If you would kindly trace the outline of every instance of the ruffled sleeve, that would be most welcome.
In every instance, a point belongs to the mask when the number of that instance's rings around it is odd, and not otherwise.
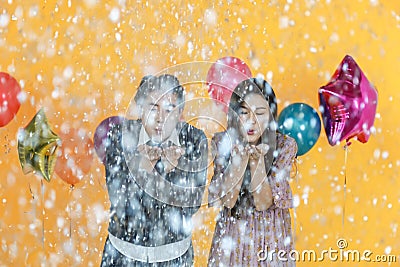
[[[271,188],[273,200],[273,205],[269,208],[274,208],[287,209],[293,207],[293,199],[291,189],[289,183],[290,173],[293,161],[297,153],[297,146],[296,141],[292,138],[286,135],[278,134],[278,140],[277,145],[278,155],[272,167],[270,175],[268,177]]]

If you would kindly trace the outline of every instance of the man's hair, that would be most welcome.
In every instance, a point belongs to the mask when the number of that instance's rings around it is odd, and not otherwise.
[[[183,109],[184,105],[185,92],[183,87],[180,83],[178,79],[173,75],[167,74],[163,74],[158,76],[149,75],[143,77],[137,90],[134,100],[137,105],[142,106],[144,101],[148,94],[155,91],[159,91],[165,93],[163,94],[171,93],[175,94],[177,97],[179,111]]]

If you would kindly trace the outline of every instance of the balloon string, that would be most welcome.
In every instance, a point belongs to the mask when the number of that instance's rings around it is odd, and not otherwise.
[[[35,197],[31,188],[31,186],[29,182],[28,184],[30,193],[33,200],[35,199]]]
[[[72,214],[71,210],[72,208],[70,204],[72,202],[70,201],[68,202],[69,218],[69,233],[70,241],[72,241]],[[71,196],[74,188],[74,185],[71,185],[70,188],[69,194],[69,198],[71,201]]]
[[[349,144],[347,143],[344,147],[345,152],[344,163],[344,177],[343,192],[344,196],[343,201],[343,207],[342,222],[342,226],[344,229],[345,213],[345,206],[346,200],[347,182],[347,170],[346,172],[347,167],[348,149]]]
[[[42,202],[42,245],[44,249],[45,238],[45,234],[44,219],[45,212],[44,193],[44,188],[43,179],[41,179],[41,186]]]
[[[296,237],[297,221],[297,216],[296,207],[294,204],[293,209],[293,214],[294,218],[293,223],[294,223],[293,232],[293,239],[294,243],[296,241]],[[300,188],[299,187],[298,180],[298,173],[299,175],[298,166],[298,159],[299,158],[295,157],[294,162],[295,171],[296,189]]]
[[[294,163],[293,165],[295,168],[295,172],[296,184],[297,188],[299,186],[298,183],[298,172],[299,174],[298,169],[298,165],[299,159],[298,161],[297,155],[294,159]]]

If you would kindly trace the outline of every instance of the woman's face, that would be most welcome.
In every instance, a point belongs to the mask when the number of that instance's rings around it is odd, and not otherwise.
[[[247,138],[247,141],[251,144],[256,144],[259,140],[264,131],[268,126],[270,114],[269,106],[267,100],[262,96],[258,94],[249,94],[244,98],[244,102],[240,105],[238,114],[243,127],[241,127],[242,135]]]

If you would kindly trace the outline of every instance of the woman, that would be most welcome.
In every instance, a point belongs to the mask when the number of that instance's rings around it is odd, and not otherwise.
[[[209,266],[295,266],[294,262],[290,260],[290,252],[293,248],[293,242],[291,232],[291,221],[289,208],[292,208],[292,196],[288,180],[292,163],[297,151],[297,146],[295,140],[276,131],[277,104],[275,95],[272,89],[265,80],[250,79],[242,82],[235,89],[230,100],[228,116],[228,127],[227,131],[215,134],[213,141],[216,146],[216,156],[214,160],[214,173],[209,189],[209,206],[220,204],[223,208],[218,217],[208,262]]]

